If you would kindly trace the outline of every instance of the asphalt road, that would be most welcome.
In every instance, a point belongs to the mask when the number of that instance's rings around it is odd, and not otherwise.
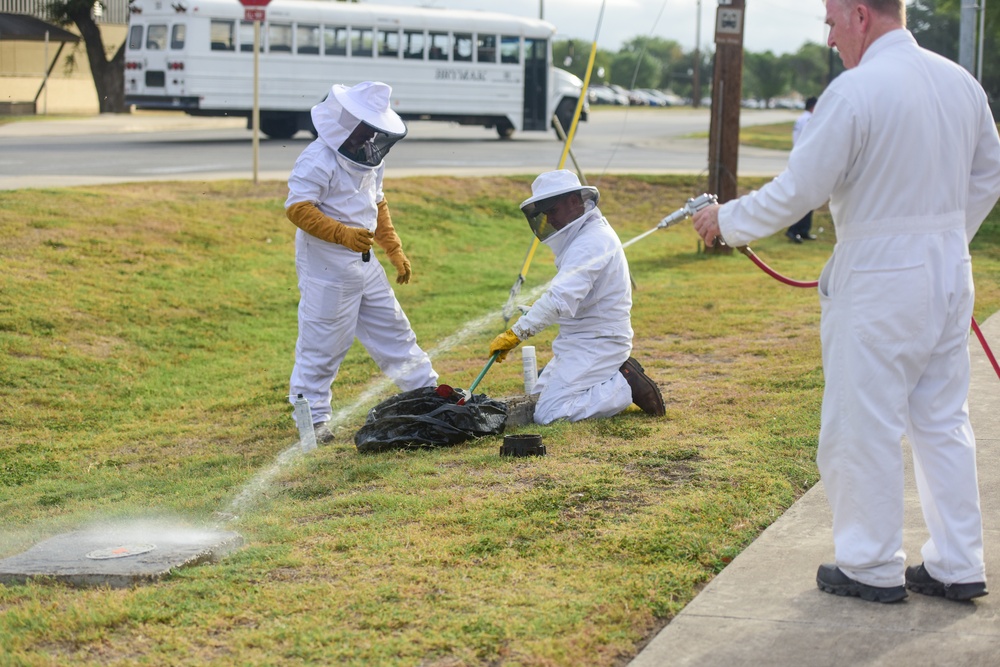
[[[74,119],[36,119],[0,125],[0,190],[153,180],[214,180],[222,178],[254,178],[252,135],[242,119],[195,118],[174,113],[139,113],[128,115],[105,115]],[[580,125],[573,140],[573,155],[587,177],[610,173],[703,173],[707,167],[707,139],[689,138],[693,133],[708,133],[709,110],[672,109],[600,110]],[[387,163],[393,175],[433,174],[450,175],[533,174],[557,167],[562,155],[562,146],[553,133],[517,133],[511,140],[499,141],[494,130],[443,123],[411,122],[408,137],[393,148]],[[312,138],[307,132],[288,140],[260,139],[256,172],[259,180],[286,179],[297,156]],[[739,172],[743,175],[776,175],[786,164],[787,152],[745,148],[740,153]],[[799,112],[745,110],[740,123],[747,125],[793,120]]]

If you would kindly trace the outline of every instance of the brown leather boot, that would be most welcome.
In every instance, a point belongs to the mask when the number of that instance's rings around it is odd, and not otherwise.
[[[639,362],[630,356],[627,361],[623,363],[619,370],[628,383],[631,389],[633,402],[646,413],[655,416],[665,416],[665,405],[659,387],[644,372],[643,368]]]

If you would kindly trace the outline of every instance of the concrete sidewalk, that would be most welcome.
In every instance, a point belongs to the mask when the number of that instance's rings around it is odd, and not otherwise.
[[[782,666],[943,665],[950,667],[1000,665],[1000,381],[974,334],[970,339],[972,374],[969,400],[972,422],[977,437],[979,481],[984,522],[988,584],[993,593],[972,602],[962,603],[911,593],[905,602],[894,604],[879,604],[818,591],[814,577],[819,563],[833,561],[831,515],[821,484],[817,484],[729,565],[650,642],[628,667],[695,666],[701,667]],[[904,544],[909,564],[921,563],[920,548],[927,538],[914,483],[908,445],[906,449],[907,470]],[[1000,312],[980,326],[995,355],[1000,351]]]

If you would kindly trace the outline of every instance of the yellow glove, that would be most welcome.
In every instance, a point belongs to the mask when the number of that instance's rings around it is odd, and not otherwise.
[[[397,270],[397,276],[396,280],[397,284],[407,284],[411,276],[411,268],[410,263],[401,249],[388,257]]]
[[[374,241],[385,251],[386,255],[397,271],[396,284],[407,284],[412,276],[410,262],[402,251],[401,242],[393,226],[386,199],[384,198],[378,204],[378,215]]]
[[[374,235],[366,229],[347,226],[325,215],[312,202],[300,202],[286,208],[286,215],[291,222],[304,231],[322,240],[342,245],[353,251],[361,253],[369,251],[373,243]]]
[[[499,352],[497,359],[498,363],[503,362],[510,350],[514,349],[521,341],[511,329],[509,329],[494,338],[490,345],[490,356]]]

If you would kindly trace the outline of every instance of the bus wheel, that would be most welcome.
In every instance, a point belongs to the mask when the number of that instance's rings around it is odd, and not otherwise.
[[[503,140],[510,139],[515,130],[513,125],[509,119],[503,118],[505,119],[498,120],[495,127],[500,139]]]
[[[260,121],[261,131],[269,137],[273,139],[288,139],[294,136],[298,130],[298,124],[294,116],[290,115],[273,115],[263,116]]]
[[[568,136],[575,112],[577,101],[569,98],[565,98],[560,101],[557,107],[555,114],[563,128],[563,132]],[[555,127],[553,123],[553,129]]]

